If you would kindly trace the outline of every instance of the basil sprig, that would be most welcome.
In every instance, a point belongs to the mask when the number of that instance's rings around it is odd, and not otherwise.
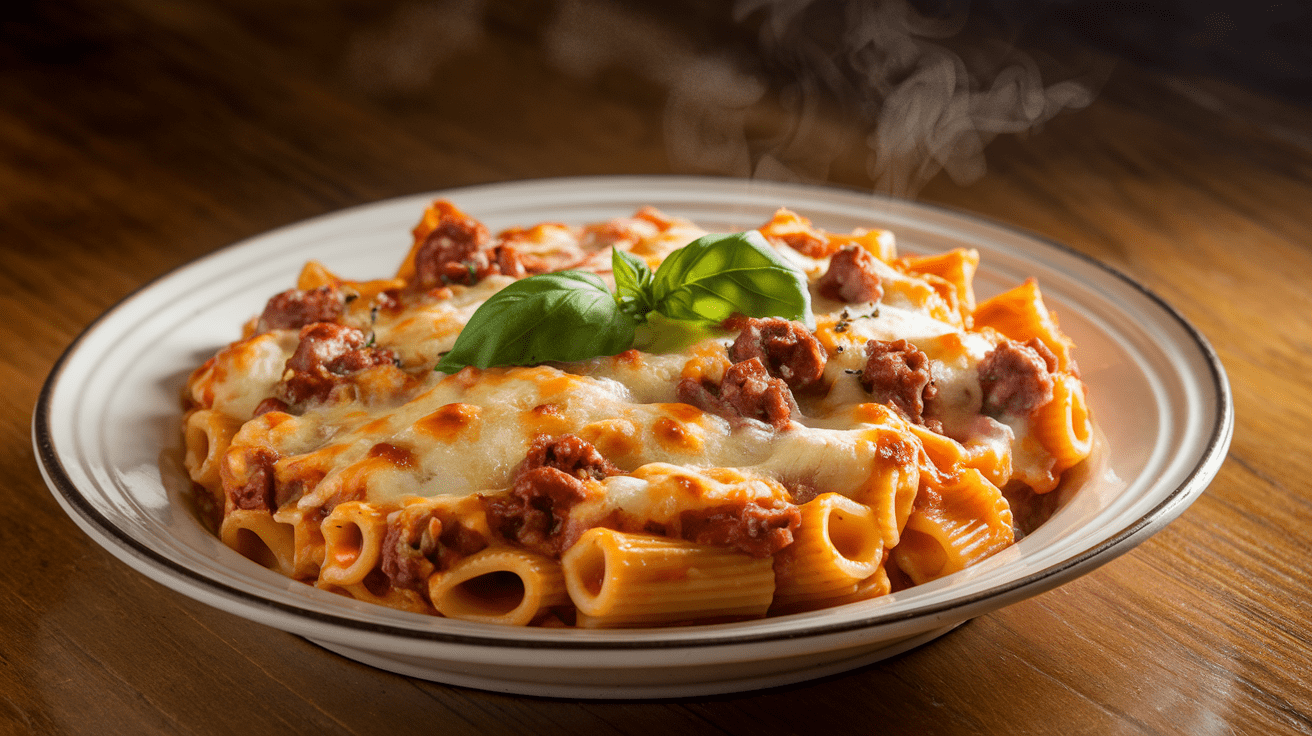
[[[452,373],[467,365],[483,368],[498,365],[531,365],[551,360],[574,360],[622,352],[633,343],[635,324],[633,318],[624,312],[603,281],[594,273],[582,271],[562,271],[521,279],[500,290],[478,308],[458,337],[454,346],[436,366],[436,370]]]
[[[654,275],[645,261],[627,252],[616,249],[612,251],[612,269],[617,289],[616,298],[623,310],[633,316],[639,321],[645,321],[646,315],[654,309],[654,295],[652,287]]]
[[[621,352],[633,346],[636,326],[647,324],[650,313],[703,328],[719,324],[736,312],[751,317],[781,317],[813,324],[805,275],[784,261],[757,231],[707,235],[670,254],[654,273],[641,258],[615,249],[611,261],[617,289],[613,295],[597,275],[582,271],[562,271],[520,279],[491,296],[472,316],[452,347],[435,368],[450,374],[466,366],[532,365],[548,361],[572,362]]]
[[[803,321],[812,326],[810,299],[804,275],[785,262],[757,230],[740,233],[705,236],[670,254],[659,267],[653,278],[652,293],[655,310],[670,318],[705,323],[720,323],[736,312],[751,317],[778,317]]]

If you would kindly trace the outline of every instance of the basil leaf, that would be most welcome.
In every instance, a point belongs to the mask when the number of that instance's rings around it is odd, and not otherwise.
[[[802,321],[812,328],[814,321],[810,307],[810,296],[805,276],[781,258],[757,230],[740,233],[707,235],[670,254],[656,271],[653,282],[655,310],[670,318],[706,323],[720,323],[736,312],[751,317],[777,317]]]
[[[504,365],[532,365],[548,361],[576,361],[603,355],[613,355],[629,348],[634,339],[634,319],[623,311],[604,283],[596,274],[580,271],[562,271],[523,278],[492,295],[473,315],[458,337],[453,347],[436,366],[436,370],[452,373],[468,365],[483,368]]]
[[[656,354],[681,352],[694,344],[711,338],[724,337],[724,332],[712,324],[670,319],[659,312],[653,311],[647,315],[647,321],[635,328],[634,348],[644,352]]]
[[[653,297],[652,290],[653,273],[644,260],[615,248],[612,252],[612,269],[616,284],[616,298],[624,310],[636,317],[641,321],[645,319],[645,315],[652,310]]]

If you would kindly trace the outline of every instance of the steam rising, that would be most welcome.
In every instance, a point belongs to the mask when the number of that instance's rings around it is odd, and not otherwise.
[[[545,35],[549,55],[566,71],[585,77],[611,64],[623,65],[671,89],[663,124],[672,165],[677,170],[788,180],[825,180],[836,161],[863,154],[864,169],[879,191],[910,198],[941,169],[962,185],[979,179],[985,172],[984,148],[997,134],[1029,132],[1064,110],[1084,107],[1093,100],[1092,84],[1069,79],[1045,85],[1036,59],[1002,43],[971,49],[970,64],[941,41],[955,37],[966,23],[964,12],[941,18],[920,15],[904,0],[833,4],[802,0],[737,0],[733,20],[756,28],[755,49],[700,51],[670,29],[607,0],[567,0]],[[765,130],[752,129],[757,118],[771,121]]]
[[[731,17],[712,19],[720,25],[713,34],[698,34],[697,17],[682,27],[614,0],[560,0],[544,27],[528,25],[552,64],[566,74],[589,80],[610,69],[623,69],[669,90],[662,123],[672,170],[781,180],[820,181],[867,176],[878,191],[911,198],[940,170],[964,185],[985,174],[984,147],[999,134],[1026,134],[1064,110],[1082,108],[1093,100],[1093,83],[1076,79],[1046,80],[1055,74],[1046,57],[1024,53],[1002,41],[958,43],[969,20],[963,11],[939,16],[922,15],[905,0],[832,3],[814,0],[735,0]],[[346,72],[363,90],[384,95],[424,93],[442,62],[483,42],[491,0],[411,0],[378,25],[358,31],[347,51]],[[717,46],[697,40],[700,35],[715,35]]]

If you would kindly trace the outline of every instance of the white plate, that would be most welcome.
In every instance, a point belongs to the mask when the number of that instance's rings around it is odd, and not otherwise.
[[[316,218],[233,245],[168,274],[111,309],[78,338],[55,366],[40,397],[33,420],[34,443],[46,482],[72,519],[107,550],[152,579],[218,608],[310,639],[350,658],[415,677],[505,692],[580,698],[676,697],[744,690],[790,683],[858,667],[932,640],[961,622],[1055,587],[1126,552],[1180,514],[1215,476],[1230,442],[1234,409],[1221,363],[1199,333],[1157,297],[1117,272],[1072,251],[997,224],[931,206],[827,188],[708,178],[623,177],[549,180],[476,187],[397,199]],[[306,259],[317,258],[334,271],[359,278],[389,276],[409,247],[409,231],[430,199],[440,194],[494,229],[551,220],[579,224],[628,214],[646,203],[714,230],[744,229],[763,223],[778,206],[789,206],[830,231],[872,226],[894,229],[902,252],[932,252],[965,245],[982,252],[976,290],[987,297],[1034,275],[1073,340],[1096,420],[1107,437],[1107,452],[1093,462],[1090,477],[1048,523],[1003,552],[966,571],[880,599],[809,613],[741,623],[651,630],[602,631],[497,627],[429,617],[363,604],[286,579],[238,556],[199,526],[182,499],[189,483],[181,467],[179,393],[190,370],[238,335],[238,322],[260,311],[267,297],[291,286]]]

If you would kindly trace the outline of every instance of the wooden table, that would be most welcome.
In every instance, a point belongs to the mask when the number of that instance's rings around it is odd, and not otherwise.
[[[1093,104],[1061,113],[1024,135],[1000,135],[986,149],[987,172],[972,182],[933,177],[918,196],[1034,230],[1118,267],[1166,298],[1209,337],[1230,373],[1238,419],[1230,455],[1211,487],[1180,519],[1124,557],[1054,591],[970,622],[933,644],[858,671],[774,691],[666,702],[584,703],[494,694],[408,679],[344,660],[294,636],[214,610],[145,579],[93,543],[62,513],[36,471],[29,430],[32,407],[49,368],[82,328],[125,295],[179,264],[250,235],[350,205],[451,186],[563,175],[673,172],[780,175],[767,153],[814,180],[871,188],[863,153],[872,124],[850,105],[823,104],[797,129],[786,94],[754,97],[750,80],[781,90],[786,63],[714,89],[745,99],[698,97],[685,83],[712,50],[750,54],[763,36],[689,6],[674,12],[562,2],[563,10],[516,2],[291,2],[274,12],[255,0],[69,2],[27,4],[0,26],[0,311],[0,466],[6,479],[0,516],[0,732],[65,733],[875,733],[1312,733],[1312,573],[1312,319],[1312,110],[1208,79],[1086,64]],[[696,138],[737,127],[755,141]],[[744,105],[740,118],[725,117],[728,103]]]

